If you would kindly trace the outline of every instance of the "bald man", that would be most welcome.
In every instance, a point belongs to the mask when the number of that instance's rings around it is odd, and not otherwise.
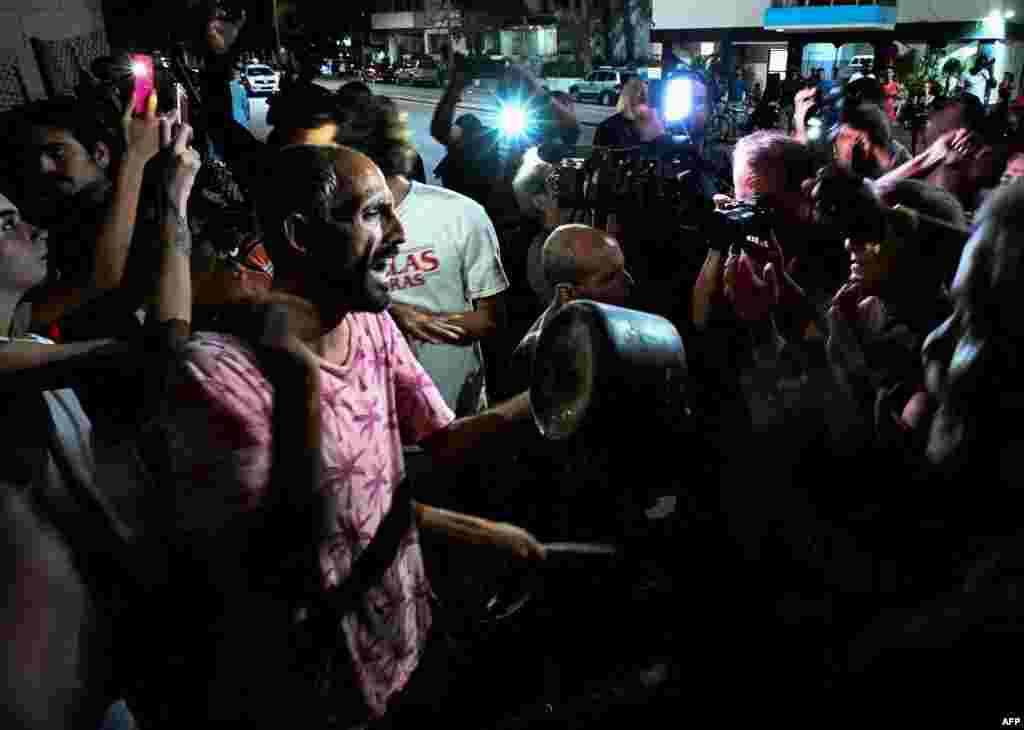
[[[441,529],[418,506],[412,522],[407,491],[399,488],[407,472],[402,446],[420,443],[437,464],[458,465],[467,451],[493,436],[495,443],[517,423],[529,424],[529,403],[525,393],[474,418],[456,419],[391,318],[388,268],[405,235],[383,173],[369,158],[347,147],[297,146],[282,150],[278,158],[279,191],[263,210],[268,245],[275,264],[276,301],[289,304],[293,338],[319,388],[320,458],[317,493],[330,496],[331,528],[313,537],[319,548],[318,583],[322,593],[337,595],[367,552],[379,568],[352,599],[353,609],[343,617],[327,702],[338,723],[331,727],[356,728],[381,718],[419,665],[431,624],[430,585],[424,568],[417,526]],[[274,393],[256,353],[241,338],[201,331],[187,344],[169,432],[174,434],[166,482],[180,534],[208,545],[197,568],[219,598],[237,607],[212,620],[218,638],[208,669],[212,678],[204,687],[206,705],[195,711],[214,721],[283,720],[272,713],[309,712],[298,724],[313,727],[319,707],[287,696],[306,697],[306,678],[283,665],[289,628],[274,597],[248,584],[239,566],[252,566],[251,550],[235,528],[266,509],[274,444],[270,419]],[[501,528],[509,548],[541,558],[540,547],[524,531]],[[285,557],[279,544],[258,567],[269,572]],[[295,630],[321,636],[302,623]]]
[[[545,241],[541,254],[544,277],[553,294],[549,306],[530,328],[513,353],[512,366],[516,386],[528,387],[535,348],[544,326],[565,304],[578,299],[587,299],[606,304],[625,306],[633,280],[626,268],[623,252],[613,237],[598,229],[580,224],[567,224],[556,228]]]

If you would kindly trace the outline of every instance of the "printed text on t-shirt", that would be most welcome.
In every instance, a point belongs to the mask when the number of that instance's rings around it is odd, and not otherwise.
[[[441,263],[435,254],[433,247],[423,247],[400,252],[390,260],[388,272],[390,290],[401,290],[406,288],[423,286],[425,282],[425,275],[438,271]]]

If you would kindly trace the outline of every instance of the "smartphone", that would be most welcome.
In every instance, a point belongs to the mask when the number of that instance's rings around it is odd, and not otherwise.
[[[189,100],[188,95],[183,85],[179,83],[175,83],[175,87],[177,95],[177,104],[178,120],[180,124],[190,124],[189,105]]]
[[[130,57],[132,73],[134,78],[134,96],[135,100],[134,111],[139,114],[145,113],[148,99],[155,87],[155,68],[152,56],[145,54],[131,54]]]

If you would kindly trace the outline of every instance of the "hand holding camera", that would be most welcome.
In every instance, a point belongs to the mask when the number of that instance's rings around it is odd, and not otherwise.
[[[731,248],[724,267],[723,279],[725,296],[732,304],[738,318],[745,321],[759,321],[768,317],[779,304],[782,294],[781,280],[784,258],[781,246],[775,240],[764,246],[756,245]]]
[[[174,119],[163,119],[161,124],[164,147],[170,149],[171,156],[165,178],[165,190],[172,209],[180,218],[185,215],[189,198],[201,165],[200,157],[196,150],[190,146],[194,130],[188,125],[177,124]],[[168,145],[166,141],[170,139],[173,132],[173,145]]]

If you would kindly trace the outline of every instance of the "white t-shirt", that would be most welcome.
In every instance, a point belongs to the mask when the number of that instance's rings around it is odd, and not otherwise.
[[[84,411],[74,391],[68,388],[43,391],[43,396],[56,428],[56,432],[69,459],[82,465],[89,474],[95,474],[96,464],[93,450],[92,423]],[[54,341],[32,334],[26,334],[15,339],[41,344],[54,345]],[[5,336],[0,336],[0,345],[15,341]]]
[[[983,102],[987,102],[987,91],[988,75],[981,72],[973,74],[968,70],[963,75],[963,90],[974,95]]]
[[[389,276],[391,294],[394,301],[425,308],[433,312],[459,313],[473,310],[473,301],[494,296],[508,289],[509,283],[501,262],[499,244],[495,229],[483,207],[468,197],[444,188],[412,182],[412,187],[396,211],[406,233],[406,242],[391,262]],[[449,407],[456,411],[463,388],[482,370],[483,361],[479,343],[466,347],[417,343],[413,348],[418,360],[436,384]]]

